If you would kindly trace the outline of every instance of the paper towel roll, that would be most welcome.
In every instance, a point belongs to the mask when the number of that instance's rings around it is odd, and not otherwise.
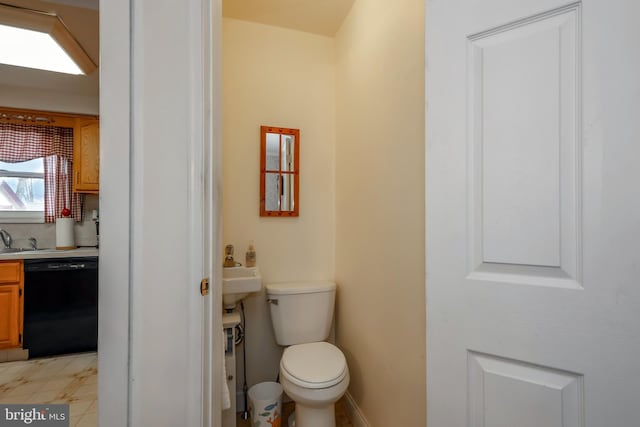
[[[76,248],[74,236],[74,218],[56,218],[56,249],[61,250],[70,249],[74,249]]]

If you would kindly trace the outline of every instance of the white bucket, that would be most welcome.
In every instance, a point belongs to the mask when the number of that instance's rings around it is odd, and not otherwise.
[[[268,427],[281,426],[282,408],[282,398],[283,390],[282,385],[276,382],[262,382],[251,387],[248,392],[249,402],[249,411],[251,415],[252,426],[257,427]]]

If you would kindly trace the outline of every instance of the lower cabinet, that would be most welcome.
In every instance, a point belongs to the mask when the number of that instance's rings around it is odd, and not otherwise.
[[[22,347],[23,315],[24,276],[23,261],[0,261],[0,349],[17,348]]]

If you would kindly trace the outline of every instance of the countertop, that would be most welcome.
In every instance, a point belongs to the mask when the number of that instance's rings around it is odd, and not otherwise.
[[[98,248],[77,248],[79,249],[67,250],[46,249],[34,250],[29,250],[22,252],[4,253],[0,253],[0,261],[5,260],[35,259],[54,258],[85,257],[97,257],[99,253]]]

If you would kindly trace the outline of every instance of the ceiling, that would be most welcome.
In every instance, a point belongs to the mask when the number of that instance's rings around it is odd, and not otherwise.
[[[223,0],[223,16],[236,19],[250,21],[328,36],[334,36],[351,8],[355,0]]]
[[[243,20],[250,21],[333,37],[351,8],[355,0],[223,0],[223,16]],[[0,0],[0,2],[38,10],[57,13],[90,57],[98,64],[99,56],[99,27],[98,0]],[[22,87],[87,96],[99,96],[99,72],[95,71],[87,76],[77,76],[11,66],[0,64],[0,86]]]
[[[48,12],[54,12],[59,15],[70,31],[94,62],[98,65],[99,55],[99,18],[96,0],[53,0],[53,2],[47,2],[39,0],[0,0],[0,2]],[[87,96],[97,96],[99,92],[99,74],[97,70],[89,75],[82,75],[78,76],[6,65],[0,63],[0,85],[41,89]]]

